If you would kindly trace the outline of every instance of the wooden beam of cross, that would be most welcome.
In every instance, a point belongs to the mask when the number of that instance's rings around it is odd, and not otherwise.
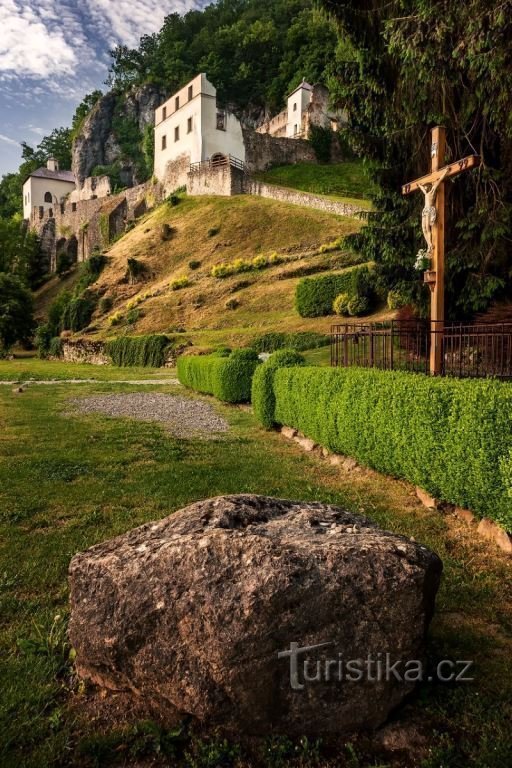
[[[480,157],[475,154],[441,167],[446,152],[446,132],[444,127],[438,126],[431,130],[431,173],[406,184],[402,188],[402,194],[407,195],[419,189],[424,193],[425,201],[422,216],[422,227],[427,246],[426,257],[430,267],[425,271],[424,278],[431,290],[430,371],[432,375],[442,374],[445,309],[444,291],[445,257],[444,239],[445,235],[445,180],[476,167],[480,164]]]

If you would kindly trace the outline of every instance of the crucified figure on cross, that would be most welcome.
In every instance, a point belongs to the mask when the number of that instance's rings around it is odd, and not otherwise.
[[[434,248],[433,237],[433,229],[437,219],[437,209],[435,203],[438,188],[448,173],[449,169],[445,169],[441,176],[435,182],[426,184],[418,184],[419,188],[423,193],[425,198],[424,205],[422,212],[422,229],[424,237],[427,243],[427,255],[431,256]]]

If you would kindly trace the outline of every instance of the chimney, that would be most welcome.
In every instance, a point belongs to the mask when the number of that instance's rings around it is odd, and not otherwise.
[[[59,171],[59,165],[57,160],[53,157],[49,157],[47,161],[47,169],[54,172]]]

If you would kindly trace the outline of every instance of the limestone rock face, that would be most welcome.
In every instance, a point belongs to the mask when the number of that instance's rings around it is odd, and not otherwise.
[[[292,734],[317,734],[377,727],[415,685],[376,671],[360,680],[348,680],[338,662],[361,660],[390,658],[390,662],[423,659],[425,635],[432,613],[443,564],[434,553],[408,539],[381,530],[371,521],[333,506],[248,495],[219,497],[196,503],[162,520],[145,525],[74,556],[70,566],[71,608],[70,634],[80,675],[106,688],[131,691],[144,699],[164,717],[186,712],[202,721],[252,733],[268,732],[269,727]],[[321,647],[297,653],[295,674],[291,654],[292,644]]]
[[[122,183],[127,186],[133,186],[144,181],[139,175],[136,159],[126,156],[118,140],[113,125],[115,114],[122,119],[136,123],[141,134],[148,125],[154,125],[154,110],[166,99],[166,93],[156,86],[148,84],[133,89],[124,96],[122,103],[118,103],[119,97],[113,92],[109,92],[100,98],[86,119],[73,144],[72,161],[72,169],[77,180],[78,187],[81,188],[85,179],[90,176],[93,169],[97,166],[119,163]]]

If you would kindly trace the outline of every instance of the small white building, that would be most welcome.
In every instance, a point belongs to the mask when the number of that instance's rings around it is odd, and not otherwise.
[[[216,90],[203,72],[176,93],[155,111],[155,151],[154,172],[157,179],[164,183],[171,176],[176,179],[186,173],[190,164],[214,159],[216,155],[230,155],[240,161],[245,161],[245,148],[241,123],[235,116],[217,105]],[[177,164],[181,161],[182,170],[173,174],[172,165]]]
[[[287,106],[287,115],[286,136],[289,138],[297,138],[303,134],[303,118],[311,102],[313,91],[313,87],[304,80],[288,97]]]
[[[329,106],[329,93],[327,88],[320,84],[311,85],[304,80],[287,98],[287,108],[274,117],[267,120],[255,130],[260,133],[268,134],[275,137],[284,137],[294,139],[308,139],[313,125],[334,131],[338,131],[341,123],[347,122],[346,114],[333,111]]]
[[[48,159],[46,168],[42,167],[30,174],[23,186],[23,211],[24,219],[30,219],[34,207],[42,208],[46,211],[53,209],[67,198],[67,197],[76,187],[74,174],[70,171],[61,171],[56,159],[52,157]]]

